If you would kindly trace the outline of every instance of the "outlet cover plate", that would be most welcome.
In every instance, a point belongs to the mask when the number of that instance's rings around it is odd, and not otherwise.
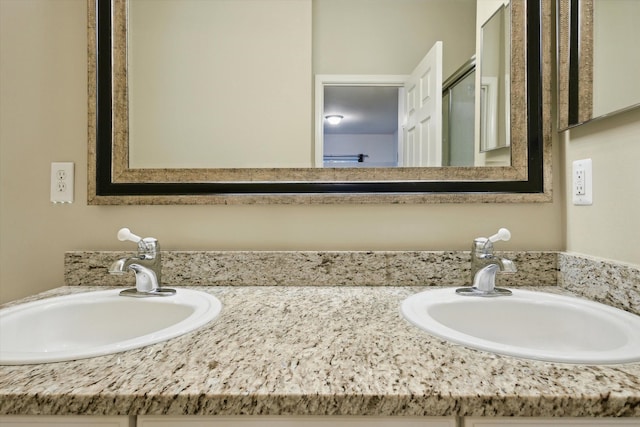
[[[51,176],[50,181],[51,183],[50,198],[51,203],[73,203],[74,199],[74,162],[51,162]]]
[[[572,186],[571,186],[573,205],[593,205],[592,174],[592,160],[590,159],[575,160],[572,165]]]

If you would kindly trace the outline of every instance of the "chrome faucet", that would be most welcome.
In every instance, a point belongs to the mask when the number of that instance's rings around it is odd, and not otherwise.
[[[119,295],[136,297],[167,296],[173,295],[177,292],[173,289],[161,287],[161,255],[159,243],[155,238],[142,238],[134,234],[127,228],[123,228],[118,231],[118,239],[121,241],[132,241],[138,244],[138,250],[137,255],[132,257],[119,259],[112,264],[109,269],[109,274],[120,275],[125,274],[128,270],[132,270],[135,274],[136,284],[136,288],[124,289]]]
[[[471,274],[472,286],[456,289],[456,293],[463,295],[491,297],[496,296],[511,295],[511,291],[507,289],[494,287],[497,272],[510,273],[515,273],[517,270],[512,260],[496,257],[493,253],[493,243],[500,240],[506,241],[510,239],[511,235],[507,229],[501,228],[498,233],[488,238],[481,237],[475,239],[472,245],[471,256]]]

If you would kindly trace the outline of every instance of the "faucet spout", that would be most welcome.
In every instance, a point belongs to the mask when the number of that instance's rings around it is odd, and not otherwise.
[[[136,293],[146,293],[151,292],[155,290],[160,289],[157,276],[154,270],[146,267],[137,263],[131,263],[129,268],[135,272],[136,280]]]
[[[109,269],[109,273],[113,275],[122,275],[126,273],[129,267],[133,262],[137,261],[137,258],[121,258],[112,263]]]
[[[517,271],[514,264],[511,260],[495,258],[490,262],[486,266],[478,270],[474,276],[473,287],[483,292],[491,293],[495,291],[495,280],[497,272],[507,272],[512,273]]]
[[[500,266],[501,264],[500,272],[505,273],[516,273],[517,269],[514,262],[511,260],[503,258],[498,258],[499,262]]]
[[[144,257],[131,257],[129,258],[121,258],[112,263],[109,269],[109,274],[120,275],[124,275],[129,269],[135,273],[136,283],[136,293],[148,293],[161,288],[159,274],[160,265],[157,259],[144,259]]]

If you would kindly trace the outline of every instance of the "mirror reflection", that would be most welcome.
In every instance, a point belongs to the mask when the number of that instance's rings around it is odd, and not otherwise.
[[[637,45],[640,38],[640,27],[637,22],[640,17],[640,2],[636,0],[593,0],[593,109],[592,116],[597,117],[635,105],[640,104],[640,50]]]
[[[503,5],[482,26],[481,32],[482,38],[481,42],[482,50],[480,101],[481,122],[480,145],[480,152],[486,152],[500,149],[510,145],[509,114],[509,98],[510,94],[509,85],[509,61],[510,55],[508,39],[510,32],[509,9]]]
[[[467,166],[474,165],[476,160],[479,156],[476,150],[475,126],[476,94],[476,70],[474,57],[443,84],[443,114],[442,118],[443,128],[442,138],[443,150],[442,156],[443,166]]]
[[[559,126],[561,130],[616,113],[640,106],[640,81],[637,77],[640,73],[640,50],[637,46],[637,42],[640,38],[640,28],[637,24],[637,19],[640,14],[640,2],[636,0],[557,0],[559,23],[558,29],[559,83],[558,95],[559,101]]]
[[[316,0],[309,2],[266,0],[235,1],[231,0],[129,0],[127,52],[129,167],[134,169],[157,168],[264,168],[458,166],[511,166],[509,110],[509,13],[503,0]],[[313,93],[312,76],[341,75],[350,77],[350,84],[328,84]],[[419,70],[427,54],[440,42],[442,51],[436,61]],[[390,80],[402,78],[403,84],[370,84],[369,76]],[[492,59],[492,65],[483,67],[483,76],[474,71],[484,56]],[[498,27],[489,38],[486,25],[499,14]],[[325,118],[330,115],[343,116],[340,124],[330,126]],[[418,94],[427,80],[435,86]],[[417,111],[428,103],[430,112]],[[317,97],[325,97],[319,111]],[[488,85],[492,77],[500,83]]]

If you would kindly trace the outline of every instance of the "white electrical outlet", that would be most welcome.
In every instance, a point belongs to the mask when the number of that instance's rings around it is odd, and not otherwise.
[[[584,159],[575,161],[572,163],[572,199],[574,205],[593,205],[592,182],[592,159]]]
[[[73,203],[74,199],[74,162],[51,162],[51,185],[50,200],[54,203]]]

